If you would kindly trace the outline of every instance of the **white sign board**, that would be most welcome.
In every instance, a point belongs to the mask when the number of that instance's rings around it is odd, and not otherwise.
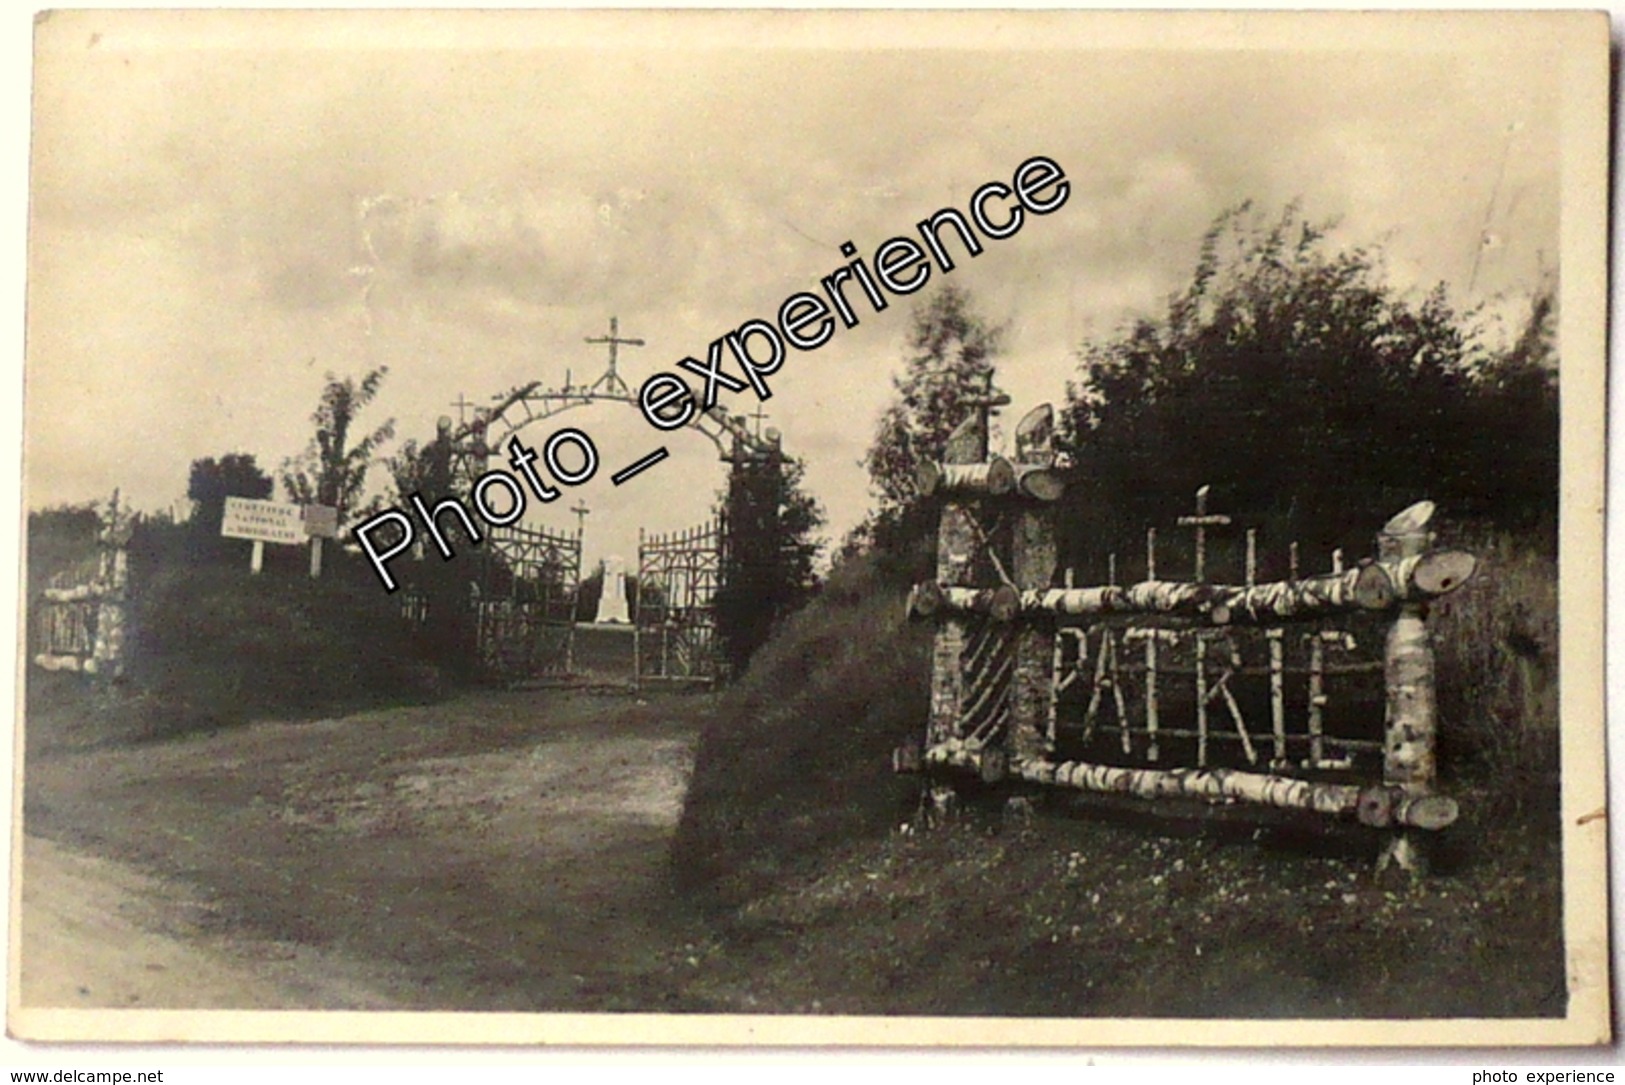
[[[221,532],[223,537],[287,544],[302,544],[307,538],[301,506],[227,496]]]
[[[339,529],[338,520],[338,512],[335,507],[319,505],[307,505],[302,507],[306,533],[311,537],[337,538]]]

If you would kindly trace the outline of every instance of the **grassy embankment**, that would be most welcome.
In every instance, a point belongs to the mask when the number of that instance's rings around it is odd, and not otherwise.
[[[1555,562],[1503,538],[1475,548],[1485,559],[1479,578],[1436,608],[1443,786],[1463,799],[1463,818],[1437,847],[1434,877],[1408,890],[1380,886],[1370,873],[1379,834],[1273,817],[1162,819],[1144,811],[1109,811],[1052,793],[1035,823],[1004,822],[995,806],[968,814],[947,830],[913,831],[913,787],[889,774],[889,748],[922,725],[928,706],[929,632],[903,621],[903,599],[862,563],[837,570],[824,594],[787,624],[719,703],[705,732],[674,851],[674,871],[686,895],[710,908],[712,936],[690,994],[699,1006],[733,1010],[1162,1016],[1512,1016],[1562,1013],[1564,1002],[1556,774],[1557,746]]]

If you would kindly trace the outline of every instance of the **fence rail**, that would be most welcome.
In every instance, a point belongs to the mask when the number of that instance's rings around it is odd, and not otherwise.
[[[961,424],[948,441],[943,463],[920,469],[920,490],[940,500],[937,577],[911,591],[909,614],[936,623],[931,712],[924,740],[894,753],[898,770],[927,773],[940,800],[957,777],[1160,798],[1178,796],[1314,811],[1393,831],[1378,864],[1421,873],[1425,848],[1412,830],[1438,831],[1457,819],[1456,801],[1436,792],[1433,652],[1426,631],[1427,606],[1475,575],[1472,554],[1433,548],[1431,502],[1419,502],[1387,520],[1371,557],[1347,567],[1339,550],[1327,571],[1300,576],[1297,545],[1289,547],[1288,579],[1259,582],[1257,532],[1246,530],[1242,583],[1213,583],[1207,565],[1209,532],[1234,529],[1232,518],[1208,508],[1208,488],[1198,490],[1194,510],[1176,523],[1192,535],[1190,579],[1159,578],[1157,531],[1147,531],[1142,581],[1118,584],[1118,555],[1107,556],[1108,583],[1075,587],[1070,569],[1058,580],[1055,502],[1065,490],[1053,444],[1053,411],[1047,404],[1029,413],[1017,428],[1017,463],[987,454],[988,403]]]

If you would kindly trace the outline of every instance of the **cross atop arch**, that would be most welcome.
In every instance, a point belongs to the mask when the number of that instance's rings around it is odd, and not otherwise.
[[[609,348],[609,368],[590,386],[589,391],[598,391],[601,387],[626,394],[630,394],[630,390],[619,376],[617,370],[619,345],[640,346],[647,345],[642,338],[621,338],[618,334],[618,317],[611,315],[609,336],[605,337],[589,337],[584,340],[590,344],[607,344]]]

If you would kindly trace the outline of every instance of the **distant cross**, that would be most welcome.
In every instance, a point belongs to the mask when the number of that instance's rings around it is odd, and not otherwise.
[[[570,509],[576,516],[578,520],[578,536],[584,535],[584,523],[585,517],[592,511],[582,502]]]
[[[750,416],[756,421],[755,430],[755,437],[760,440],[761,434],[761,422],[769,417],[759,402],[756,411]]]
[[[607,385],[611,390],[630,394],[630,390],[619,377],[617,370],[619,345],[641,346],[646,345],[644,340],[637,338],[621,338],[618,334],[618,317],[610,317],[610,333],[608,337],[589,337],[584,340],[590,344],[609,344],[609,368],[589,389],[596,391],[600,385]]]
[[[459,393],[459,398],[452,405],[458,409],[458,419],[459,425],[466,424],[468,409],[477,405],[473,402],[466,400],[462,393]]]

